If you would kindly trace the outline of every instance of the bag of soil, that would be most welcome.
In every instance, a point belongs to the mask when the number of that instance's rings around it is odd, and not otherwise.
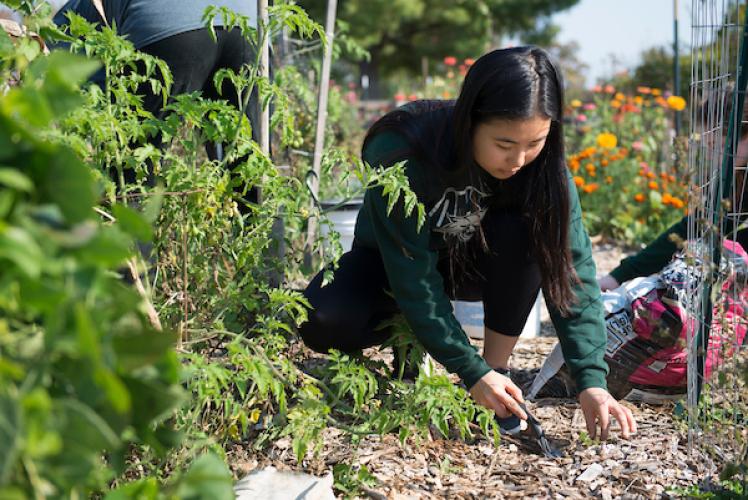
[[[682,398],[687,390],[687,360],[686,337],[688,326],[694,327],[696,319],[688,316],[685,300],[695,297],[701,282],[698,272],[704,267],[693,251],[688,257],[681,251],[660,273],[644,278],[637,278],[625,283],[617,289],[602,294],[607,335],[605,359],[610,369],[607,381],[609,391],[616,398],[655,404]],[[705,371],[707,377],[744,341],[746,334],[746,310],[748,306],[748,255],[738,243],[726,240],[723,246],[723,255],[715,289],[720,291],[713,306],[713,320],[707,352]],[[542,397],[570,397],[575,395],[573,384],[564,365],[560,345],[556,345],[543,364],[527,392],[527,399]]]

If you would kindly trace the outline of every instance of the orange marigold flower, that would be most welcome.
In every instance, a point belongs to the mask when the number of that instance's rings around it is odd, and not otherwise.
[[[684,207],[685,205],[684,201],[679,198],[675,197],[673,197],[671,201],[672,206],[675,208],[680,209]]]
[[[654,96],[659,96],[663,93],[662,92],[660,89],[656,88],[652,88],[651,90],[651,94]]]
[[[614,97],[616,100],[623,101],[627,98],[626,97],[623,93],[619,92],[617,92]]]
[[[585,193],[591,193],[599,189],[599,185],[596,183],[591,183],[586,185],[582,188]]]
[[[610,106],[616,109],[621,108],[622,105],[621,102],[615,99],[610,102]]]
[[[465,59],[464,60],[464,64],[469,67],[470,66],[472,66],[475,62],[475,60],[471,58],[467,58]]]
[[[639,203],[643,203],[645,199],[645,196],[641,193],[637,193],[634,197],[635,201]]]
[[[637,96],[634,97],[634,103],[640,106],[643,104],[644,100],[642,96],[637,95]]]
[[[573,180],[574,180],[575,185],[578,187],[582,187],[585,183],[584,179],[582,177],[578,176],[574,176]]]
[[[593,171],[597,168],[596,167],[593,163],[587,163],[585,166],[585,168],[588,172]]]
[[[603,167],[607,166],[609,163],[610,162],[606,159],[602,159],[600,162]]]
[[[672,199],[672,196],[668,193],[664,193],[662,197],[662,200],[663,204],[667,205],[671,203]]]
[[[659,186],[658,183],[654,181],[650,181],[648,184],[649,189],[656,190],[660,187]]]
[[[668,180],[671,182],[675,182],[676,179],[674,175],[668,175]]]
[[[650,171],[646,173],[646,177],[650,179],[652,179],[656,178],[656,175],[652,172]]]
[[[570,159],[568,164],[569,168],[573,173],[577,172],[580,166],[580,161],[575,158],[571,158],[573,159]]]
[[[668,97],[666,101],[667,105],[672,109],[676,111],[681,111],[686,108],[686,103],[685,99],[679,96],[673,95]]]
[[[605,180],[606,183],[608,184],[612,184],[613,182],[613,177],[611,176],[607,176]]]
[[[605,132],[598,135],[597,138],[597,145],[602,148],[608,149],[612,149],[616,147],[617,143],[617,138],[614,134]]]
[[[638,86],[636,90],[641,94],[650,94],[652,90],[650,87],[642,86]]]
[[[572,99],[570,103],[571,107],[576,108],[580,107],[582,106],[582,102],[578,99]]]
[[[667,180],[667,174],[664,172],[663,171],[660,175],[660,178],[663,180]]]

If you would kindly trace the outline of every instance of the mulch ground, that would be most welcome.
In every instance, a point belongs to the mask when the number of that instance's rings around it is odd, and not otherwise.
[[[675,417],[673,404],[658,406],[628,404],[638,421],[638,433],[630,440],[619,439],[616,429],[607,443],[589,444],[579,438],[586,425],[578,403],[571,399],[539,399],[528,404],[553,443],[564,452],[564,457],[556,459],[544,458],[535,442],[527,438],[504,437],[497,447],[482,439],[469,443],[458,440],[434,438],[400,444],[395,435],[368,437],[354,448],[343,433],[335,429],[326,430],[323,450],[318,457],[296,464],[289,439],[281,439],[261,453],[248,452],[248,447],[237,445],[229,454],[237,476],[268,465],[320,475],[328,473],[339,462],[364,464],[379,482],[365,492],[365,496],[377,499],[430,498],[661,498],[672,488],[688,487],[711,475],[706,458],[695,448],[689,453],[686,423]],[[556,343],[552,326],[547,320],[543,322],[543,337],[521,339],[512,357],[511,364],[518,377],[529,377]],[[614,246],[597,244],[595,253],[600,273],[607,272],[625,254]],[[385,357],[387,353],[372,349],[366,354]],[[316,356],[310,351],[304,350],[305,355]]]

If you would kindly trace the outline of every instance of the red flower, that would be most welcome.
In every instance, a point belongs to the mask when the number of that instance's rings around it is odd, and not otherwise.
[[[471,58],[467,58],[464,60],[464,64],[469,67],[470,66],[472,66],[475,62],[475,60]]]
[[[397,101],[405,101],[406,99],[406,95],[402,93],[398,93],[394,95],[394,99]]]
[[[455,66],[457,63],[457,58],[453,56],[446,56],[443,61],[446,66]]]
[[[412,94],[408,96],[408,100],[410,101],[414,101],[418,99],[418,96],[414,94]]]

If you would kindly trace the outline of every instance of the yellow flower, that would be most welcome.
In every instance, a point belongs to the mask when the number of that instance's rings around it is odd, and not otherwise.
[[[656,88],[652,88],[651,90],[651,94],[654,96],[659,96],[663,93],[662,92],[660,89]]]
[[[674,95],[667,98],[667,103],[670,108],[676,111],[681,111],[686,108],[686,103],[685,99],[679,96]]]
[[[644,101],[643,97],[639,95],[638,95],[634,97],[634,103],[641,106]]]
[[[615,99],[610,102],[611,107],[615,108],[616,109],[620,108],[622,105],[622,103],[618,100]]]
[[[605,132],[607,133],[602,133],[597,136],[597,145],[602,148],[611,149],[615,148],[617,144],[617,138],[614,134]]]
[[[581,106],[582,106],[582,102],[578,99],[573,99],[570,103],[570,104],[573,108],[577,108]]]
[[[624,101],[626,97],[625,96],[623,93],[619,92],[617,93],[616,93],[614,97],[615,99],[620,101]]]

